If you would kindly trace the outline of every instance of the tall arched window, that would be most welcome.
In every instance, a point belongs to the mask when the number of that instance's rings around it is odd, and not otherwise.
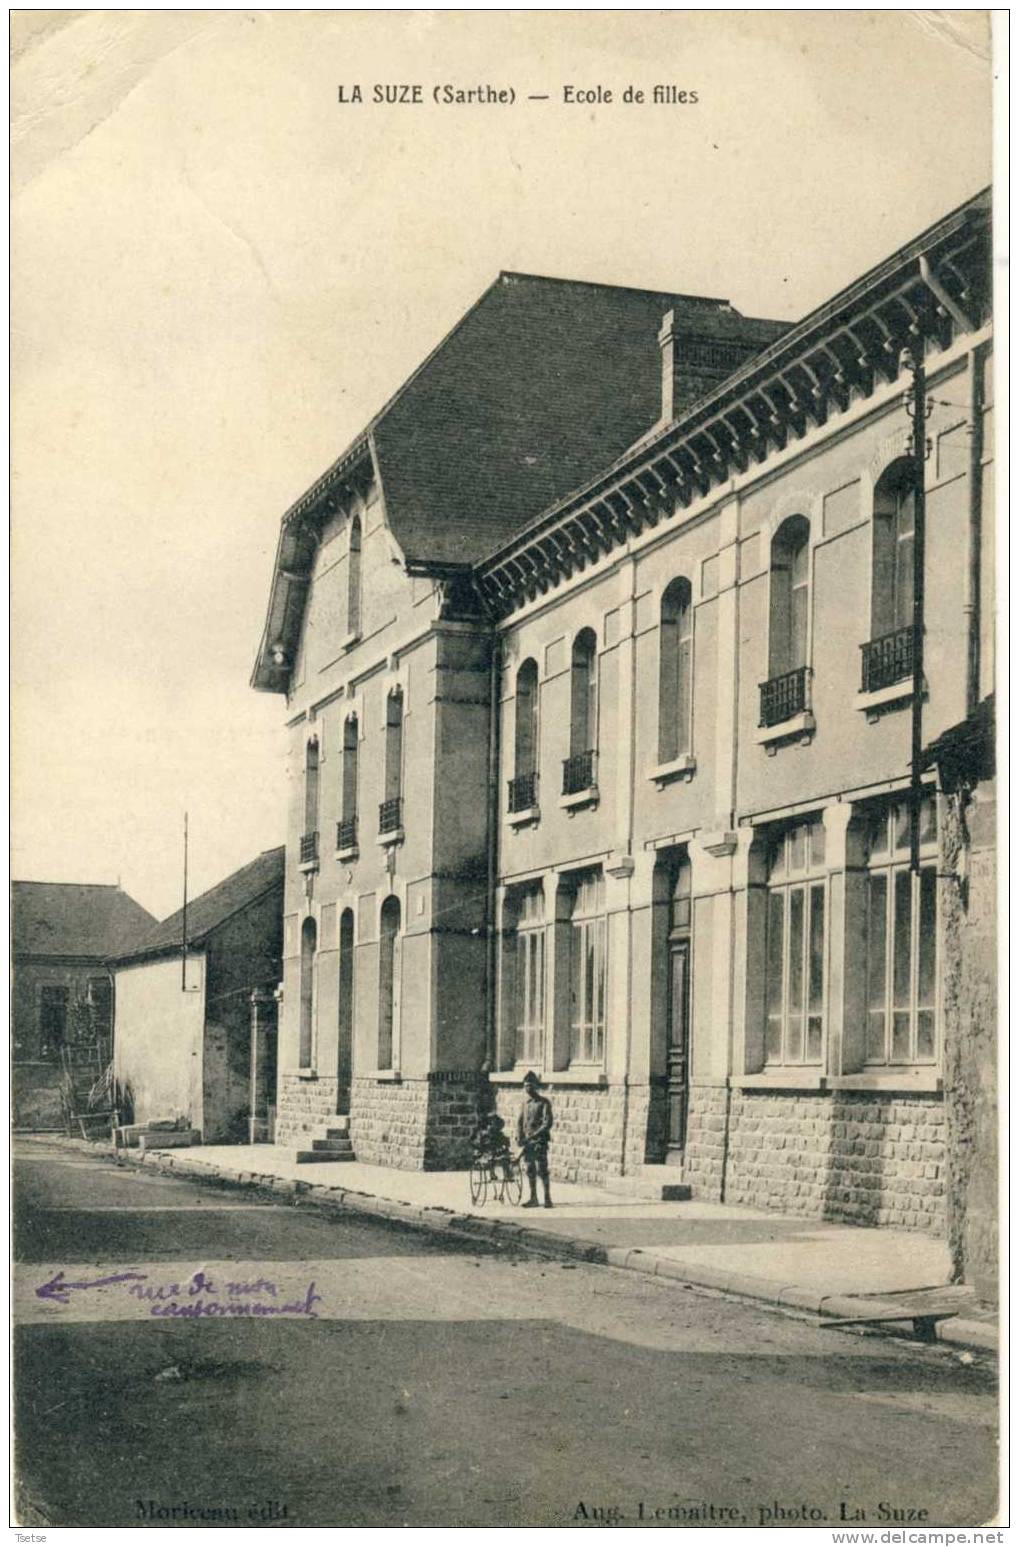
[[[693,615],[691,587],[687,579],[680,577],[670,583],[662,597],[660,620],[659,697],[659,761],[667,764],[690,751],[692,732],[692,667]]]
[[[910,459],[902,458],[889,465],[874,490],[872,549],[871,638],[863,648],[863,691],[878,691],[910,677],[913,669],[913,566],[915,519],[915,483]]]
[[[352,909],[346,907],[341,914],[339,941],[340,946],[339,967],[337,1093],[337,1111],[348,1112],[352,1069],[354,984],[354,917]]]
[[[781,724],[807,711],[807,659],[809,624],[810,524],[803,515],[793,515],[784,520],[772,540],[770,560],[769,637],[769,678],[761,686],[761,725],[766,727]]]
[[[536,662],[530,658],[522,663],[517,673],[516,686],[514,761],[514,776],[510,783],[510,812],[532,808],[537,801],[538,725],[538,675]]]
[[[337,835],[337,848],[341,850],[352,848],[357,844],[357,812],[359,729],[357,715],[350,715],[344,723],[343,738],[341,786],[341,809]]]
[[[875,639],[896,629],[911,626],[913,617],[914,475],[909,459],[899,459],[886,470],[875,488],[874,497],[872,562],[873,566],[871,637]]]
[[[598,739],[598,663],[597,640],[593,630],[586,628],[577,635],[572,648],[571,675],[570,756],[564,763],[563,794],[572,794],[594,787],[596,775],[595,765]]]
[[[349,542],[349,550],[347,624],[348,635],[359,635],[361,628],[361,551],[362,533],[360,517],[355,515],[351,520]]]
[[[382,905],[380,920],[378,1042],[378,1069],[385,1070],[393,1069],[394,1033],[398,1020],[399,974],[397,960],[397,942],[400,928],[401,914],[399,899],[390,895]]]
[[[319,747],[317,738],[311,738],[306,742],[304,780],[304,831],[301,839],[300,854],[301,863],[308,864],[318,860],[319,760]]]
[[[313,1050],[315,957],[316,953],[317,931],[314,919],[308,916],[303,923],[301,933],[300,996],[299,1051],[299,1065],[303,1070],[311,1067]]]
[[[402,759],[404,704],[402,689],[396,688],[388,694],[386,704],[385,748],[384,755],[384,799],[380,808],[380,833],[384,834],[400,828],[402,821]]]
[[[769,631],[769,677],[776,677],[806,665],[809,609],[809,522],[801,515],[792,515],[778,529],[771,546],[771,576]]]

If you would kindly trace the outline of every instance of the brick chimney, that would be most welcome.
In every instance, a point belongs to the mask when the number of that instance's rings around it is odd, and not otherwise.
[[[662,391],[660,424],[667,423],[681,415],[686,408],[734,373],[744,361],[761,350],[770,341],[768,333],[775,337],[785,329],[784,323],[767,324],[768,332],[762,335],[753,319],[743,319],[726,303],[718,303],[725,320],[713,329],[710,311],[692,327],[690,318],[671,310],[664,315],[658,338],[661,354]]]

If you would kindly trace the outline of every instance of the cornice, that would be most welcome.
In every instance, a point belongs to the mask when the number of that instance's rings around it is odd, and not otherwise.
[[[477,584],[496,620],[538,597],[648,530],[702,502],[712,493],[823,429],[831,416],[879,393],[897,380],[904,350],[942,351],[965,333],[977,330],[988,315],[989,202],[982,194],[814,312],[670,424],[648,437],[593,482],[556,505],[477,568]]]

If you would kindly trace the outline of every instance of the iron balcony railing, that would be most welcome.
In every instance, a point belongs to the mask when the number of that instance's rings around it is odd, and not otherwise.
[[[319,857],[318,843],[319,837],[318,830],[303,834],[300,841],[300,864],[307,864],[317,862]]]
[[[562,791],[563,795],[573,795],[593,788],[595,784],[596,754],[592,749],[563,759],[563,772]]]
[[[538,776],[535,771],[518,775],[508,781],[508,811],[514,813],[531,809],[537,805]]]
[[[400,830],[402,823],[402,797],[394,797],[381,802],[379,808],[379,834],[383,835]]]
[[[340,819],[337,824],[336,843],[338,851],[345,851],[355,848],[357,844],[357,821],[356,817]]]
[[[807,681],[809,668],[802,666],[760,684],[760,727],[768,727],[777,725],[807,710]]]
[[[891,686],[912,676],[914,655],[913,644],[913,625],[907,625],[861,645],[862,659],[862,671],[861,690],[865,692],[875,692]]]

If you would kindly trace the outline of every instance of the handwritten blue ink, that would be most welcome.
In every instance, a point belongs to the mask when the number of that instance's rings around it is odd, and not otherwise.
[[[268,1304],[258,1301],[225,1301],[197,1299],[190,1303],[178,1304],[175,1300],[165,1304],[151,1304],[149,1314],[156,1317],[198,1319],[202,1317],[230,1316],[302,1316],[317,1320],[318,1314],[312,1307],[323,1300],[318,1293],[312,1280],[303,1299],[282,1304]]]
[[[134,1280],[144,1280],[148,1275],[131,1271],[111,1275],[88,1281],[69,1281],[64,1278],[63,1270],[58,1270],[54,1277],[46,1283],[36,1288],[36,1296],[45,1300],[53,1300],[63,1304],[69,1303],[71,1290],[92,1288]]]

